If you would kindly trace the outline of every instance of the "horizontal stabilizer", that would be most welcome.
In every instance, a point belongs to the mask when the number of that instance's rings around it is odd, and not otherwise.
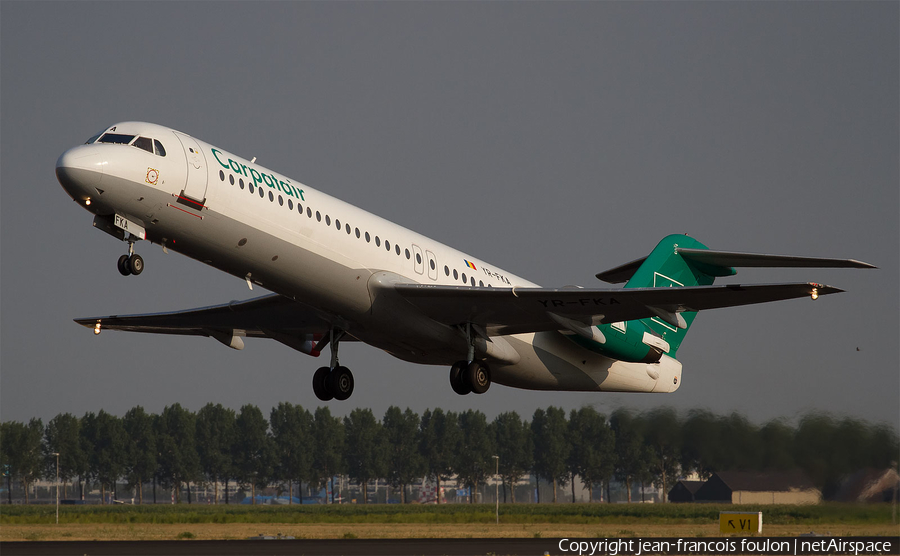
[[[873,265],[852,259],[840,259],[792,256],[764,254],[716,251],[701,249],[676,248],[676,252],[685,259],[706,265],[722,267],[756,267],[825,268],[877,268]]]
[[[643,257],[630,262],[597,274],[596,277],[601,280],[608,283],[625,283],[631,278],[647,258]]]
[[[804,268],[878,268],[873,265],[852,259],[841,259],[733,252],[701,249],[676,248],[676,253],[702,271],[711,276],[729,276],[735,274],[733,267]],[[597,278],[608,283],[623,283],[629,281],[648,257],[643,257],[597,274]]]

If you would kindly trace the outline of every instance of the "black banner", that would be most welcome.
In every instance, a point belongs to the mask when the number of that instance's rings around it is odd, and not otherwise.
[[[797,537],[715,537],[661,538],[559,539],[545,549],[545,554],[554,554],[588,556],[697,555],[717,554],[754,555],[853,555],[900,554],[900,537],[845,537],[801,536]]]

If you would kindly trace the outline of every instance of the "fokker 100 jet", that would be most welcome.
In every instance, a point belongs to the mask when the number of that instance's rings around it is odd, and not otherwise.
[[[239,302],[173,312],[74,319],[98,334],[104,329],[211,337],[234,349],[243,349],[245,337],[270,338],[314,357],[329,345],[331,363],[316,370],[311,383],[319,400],[346,400],[355,388],[352,372],[338,361],[340,342],[360,340],[405,361],[450,367],[450,385],[457,394],[484,393],[493,382],[513,387],[541,390],[628,392],[674,392],[681,384],[682,365],[675,356],[697,311],[835,293],[843,290],[814,283],[786,283],[763,285],[712,285],[715,278],[733,275],[736,267],[873,267],[860,261],[714,251],[687,235],[666,236],[647,256],[598,274],[596,278],[625,288],[543,288],[490,263],[437,242],[236,155],[169,128],[139,121],[115,124],[59,157],[55,171],[60,184],[77,204],[94,214],[93,226],[127,243],[127,252],[117,260],[121,275],[141,275],[145,262],[135,251],[135,243],[143,239],[192,258],[275,293]]]

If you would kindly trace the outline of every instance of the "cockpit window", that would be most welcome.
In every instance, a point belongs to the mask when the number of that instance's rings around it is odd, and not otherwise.
[[[127,144],[133,140],[135,136],[133,135],[129,135],[113,133],[104,133],[99,140],[100,143]]]
[[[88,139],[85,144],[91,144],[95,142],[102,134],[97,134]]]
[[[128,144],[146,151],[164,157],[166,153],[165,149],[160,141],[147,137],[114,133],[105,133],[88,139],[87,144],[91,144],[95,142],[113,144]]]
[[[139,137],[131,144],[134,146],[144,150],[148,152],[153,153],[152,139],[144,137]]]

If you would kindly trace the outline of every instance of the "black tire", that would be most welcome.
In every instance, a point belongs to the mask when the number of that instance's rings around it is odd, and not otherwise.
[[[313,380],[313,390],[316,397],[322,401],[328,401],[334,398],[327,386],[327,379],[330,372],[330,367],[321,367],[314,373]]]
[[[127,276],[131,274],[128,255],[121,255],[117,262],[117,269],[123,276]]]
[[[347,367],[338,366],[329,373],[326,384],[330,392],[337,401],[344,401],[350,397],[354,388],[354,380],[351,372]]]
[[[473,361],[466,367],[465,377],[466,381],[474,393],[478,394],[482,394],[488,390],[491,383],[490,372],[488,367],[485,363],[478,361]]]
[[[465,395],[471,393],[471,388],[465,378],[465,370],[468,364],[468,361],[460,361],[451,366],[450,372],[450,384],[454,392],[460,395]]]
[[[137,254],[133,254],[129,259],[128,266],[131,274],[136,275],[140,275],[144,268],[144,262],[141,256]]]

